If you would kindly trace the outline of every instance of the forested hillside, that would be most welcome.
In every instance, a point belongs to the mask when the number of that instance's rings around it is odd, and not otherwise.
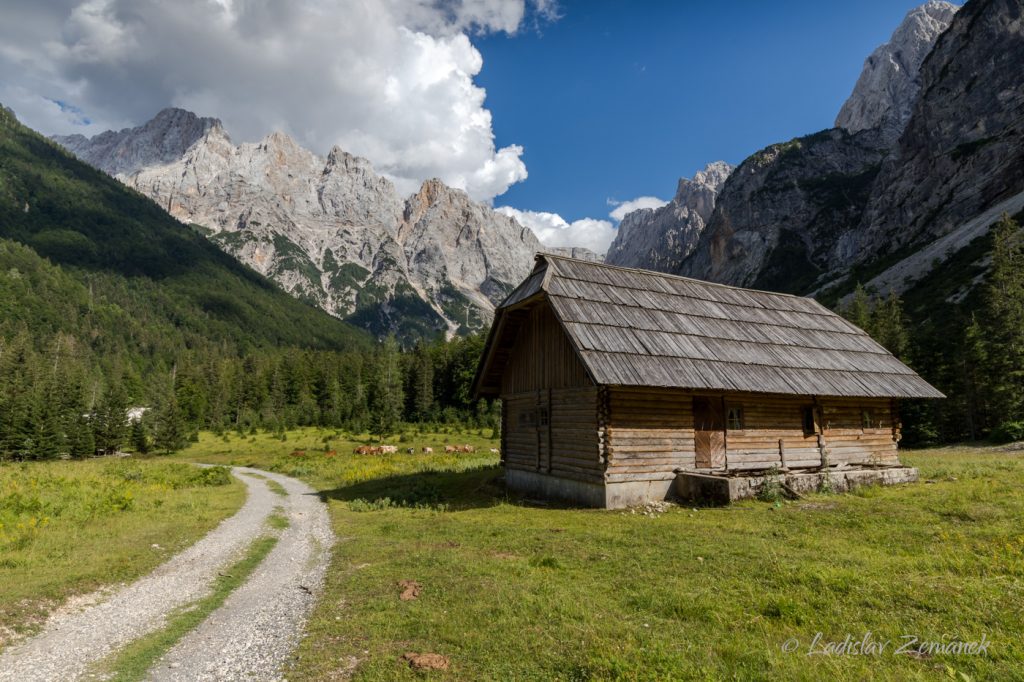
[[[126,445],[132,435],[123,416],[127,406],[149,407],[144,426],[135,427],[134,440],[171,449],[198,428],[280,427],[309,423],[389,429],[401,418],[444,418],[443,405],[471,411],[467,388],[475,362],[475,341],[437,345],[426,368],[427,350],[403,356],[392,343],[377,347],[367,333],[296,300],[165,213],[150,200],[75,159],[49,141],[18,123],[10,112],[0,108],[0,458],[28,458],[110,451]],[[410,378],[419,362],[419,389]]]
[[[859,285],[845,303],[837,303],[836,291],[825,299],[947,395],[947,400],[907,401],[901,406],[906,438],[911,444],[930,444],[989,438],[999,441],[1024,440],[1024,231],[1020,226],[1021,214],[1014,219],[1004,215],[992,230],[943,262],[900,297],[894,294],[879,299]],[[871,273],[854,273],[852,278],[865,279]]]

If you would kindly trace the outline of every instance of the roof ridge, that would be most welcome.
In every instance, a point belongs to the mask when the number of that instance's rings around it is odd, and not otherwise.
[[[731,285],[652,270],[615,265],[602,262],[591,261],[546,253],[538,252],[534,259],[553,259],[562,260],[594,267],[598,267],[679,280],[726,289],[765,294],[812,301],[819,305],[823,305],[814,297]]]

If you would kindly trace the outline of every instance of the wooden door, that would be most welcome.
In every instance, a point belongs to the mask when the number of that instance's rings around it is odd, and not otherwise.
[[[693,405],[696,455],[695,464],[697,468],[721,468],[725,466],[725,457],[726,453],[724,407],[721,400],[710,398],[694,398]]]

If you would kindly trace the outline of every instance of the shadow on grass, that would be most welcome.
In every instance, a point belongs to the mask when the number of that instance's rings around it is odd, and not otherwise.
[[[461,471],[429,471],[389,476],[317,492],[322,501],[334,500],[346,502],[354,511],[369,511],[397,507],[460,510],[491,507],[507,500],[503,477],[503,471],[500,465],[486,465]]]

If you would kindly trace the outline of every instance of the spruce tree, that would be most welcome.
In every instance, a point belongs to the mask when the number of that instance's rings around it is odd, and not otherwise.
[[[128,404],[127,397],[119,382],[116,380],[108,387],[94,413],[94,436],[97,450],[104,454],[111,454],[117,451],[125,441],[128,427],[127,420],[127,412]]]
[[[993,248],[991,272],[986,292],[986,312],[988,372],[995,426],[1003,422],[1024,420],[1024,237],[1019,226],[1005,213],[993,230]]]
[[[145,426],[141,417],[132,421],[131,428],[131,444],[137,454],[146,454],[149,450],[149,438]]]
[[[421,422],[430,418],[434,404],[434,398],[433,383],[434,379],[433,362],[429,350],[426,345],[421,343],[416,347],[412,364],[413,372],[412,390],[414,397],[413,407],[414,417]]]
[[[172,390],[161,406],[156,419],[154,438],[154,445],[156,449],[168,453],[174,452],[184,447],[188,443],[184,421],[176,398]]]
[[[401,419],[404,400],[402,386],[403,382],[400,370],[399,350],[394,337],[388,337],[381,345],[376,357],[375,378],[370,396],[370,407],[372,432],[382,438],[392,434],[397,428]]]

